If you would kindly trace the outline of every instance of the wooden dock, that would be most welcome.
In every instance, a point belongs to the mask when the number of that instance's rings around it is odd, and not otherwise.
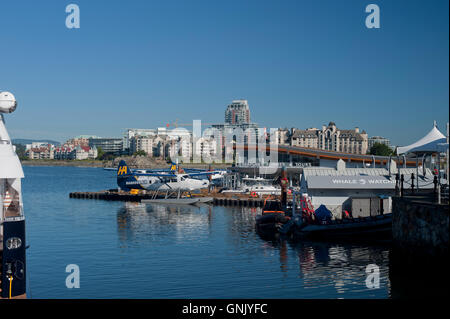
[[[127,192],[100,191],[98,192],[73,192],[69,194],[69,198],[80,199],[89,199],[113,201],[120,201],[139,202],[144,199],[150,199],[154,198],[152,194],[131,194]],[[253,198],[242,194],[230,196],[231,195],[225,196],[219,193],[208,193],[195,196],[196,197],[213,197],[213,204],[220,206],[232,206],[255,207],[262,207],[264,203],[264,198]]]

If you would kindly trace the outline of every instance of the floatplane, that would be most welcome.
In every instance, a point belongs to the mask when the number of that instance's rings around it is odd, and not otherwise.
[[[170,171],[165,171],[141,172],[143,171],[134,172],[130,169],[124,160],[121,160],[117,172],[117,183],[121,190],[132,192],[142,190],[153,192],[152,198],[140,201],[144,203],[187,204],[204,203],[210,202],[214,199],[210,197],[200,197],[194,198],[190,196],[191,192],[201,190],[209,187],[210,183],[209,179],[198,178],[219,173],[215,171],[199,171],[186,173],[180,169],[173,169],[173,164]],[[181,196],[186,192],[190,195],[186,197]],[[160,198],[161,192],[165,197]]]

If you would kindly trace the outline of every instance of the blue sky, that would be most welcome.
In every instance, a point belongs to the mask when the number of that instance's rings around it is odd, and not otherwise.
[[[339,128],[347,129],[358,126],[368,132],[369,136],[380,135],[391,138],[393,145],[409,144],[427,133],[435,119],[443,134],[449,117],[449,14],[448,1],[383,1],[377,0],[355,1],[299,1],[196,0],[184,1],[105,1],[101,0],[43,1],[2,1],[0,13],[0,89],[13,92],[20,103],[17,111],[5,118],[12,138],[48,138],[63,141],[75,135],[88,134],[120,137],[128,127],[150,128],[163,126],[178,119],[180,123],[189,123],[195,118],[207,123],[223,122],[225,107],[232,99],[246,98],[250,103],[252,120],[266,127],[318,127],[333,120]],[[371,3],[378,4],[381,12],[381,29],[365,28],[365,6]],[[71,3],[79,4],[81,14],[81,29],[67,29],[65,6]]]

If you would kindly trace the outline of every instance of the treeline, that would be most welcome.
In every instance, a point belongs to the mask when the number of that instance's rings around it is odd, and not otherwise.
[[[374,143],[372,147],[370,148],[369,153],[371,155],[384,156],[388,156],[395,155],[395,151],[392,148],[385,144],[376,142],[378,143]]]
[[[25,160],[29,158],[26,155],[26,149],[25,145],[21,144],[13,144],[16,148],[16,153],[18,156],[20,160]]]

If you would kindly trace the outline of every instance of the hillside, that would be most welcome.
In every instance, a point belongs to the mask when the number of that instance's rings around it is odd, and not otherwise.
[[[23,145],[30,144],[34,142],[39,142],[51,144],[58,145],[62,144],[61,143],[57,141],[44,139],[12,139],[12,143],[16,145],[19,144]]]

